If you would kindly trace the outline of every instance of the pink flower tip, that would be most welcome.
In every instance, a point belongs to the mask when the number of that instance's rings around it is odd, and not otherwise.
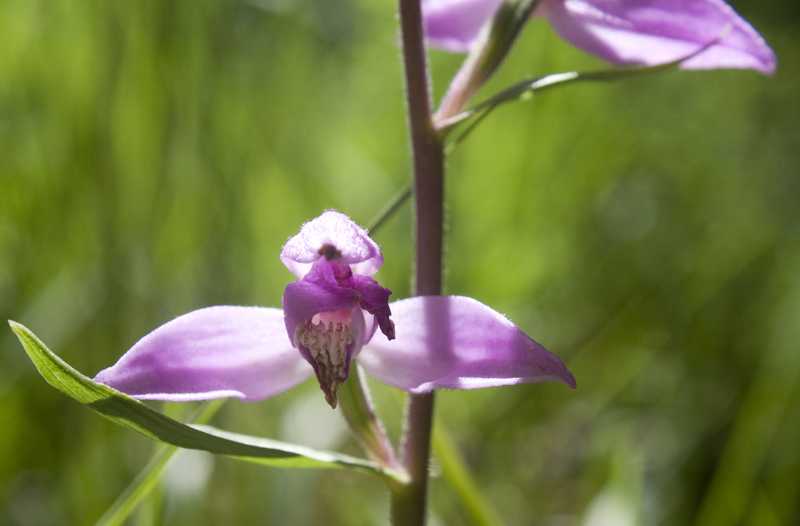
[[[648,65],[663,64],[689,57],[719,37],[729,27],[728,35],[680,65],[686,69],[740,68],[751,69],[770,75],[775,72],[777,64],[775,54],[758,32],[722,0],[542,0],[534,11],[534,16],[547,18],[556,33],[569,43],[600,58],[616,64],[638,63]],[[493,15],[502,0],[423,0],[423,11],[430,45],[454,52],[465,52],[471,49],[482,27]]]

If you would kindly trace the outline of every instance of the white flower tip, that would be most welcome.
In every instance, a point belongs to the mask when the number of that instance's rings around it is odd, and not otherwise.
[[[369,276],[375,273],[383,263],[383,258],[379,247],[369,236],[366,230],[360,227],[347,216],[334,210],[328,210],[318,217],[304,224],[299,233],[287,241],[282,250],[281,259],[288,269],[301,279],[310,269],[312,264],[322,257],[339,259],[344,263],[352,266],[355,273]]]

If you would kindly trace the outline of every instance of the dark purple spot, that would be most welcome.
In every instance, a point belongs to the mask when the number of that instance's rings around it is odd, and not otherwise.
[[[327,243],[318,249],[318,254],[325,257],[326,261],[341,260],[342,256],[341,252],[333,245]]]

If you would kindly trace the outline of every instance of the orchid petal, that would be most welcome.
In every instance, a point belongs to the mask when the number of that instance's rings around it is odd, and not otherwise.
[[[313,374],[312,368],[307,365],[285,336],[283,313],[280,309],[230,306],[217,306],[194,311],[179,317],[158,328],[140,340],[113,366],[100,372],[94,380],[140,399],[176,401],[186,401],[228,397],[234,397],[249,402],[264,399],[294,387]]]
[[[636,63],[654,65],[672,62],[691,55],[721,36],[729,28],[730,32],[719,42],[681,64],[683,69],[750,68],[766,74],[774,74],[777,62],[774,53],[755,29],[722,0],[542,0],[533,15],[547,18],[555,31],[567,42],[603,59],[616,64]],[[502,0],[428,0],[422,5],[430,45],[454,52],[468,52],[475,41],[483,24],[493,16]]]
[[[322,257],[327,256],[329,250],[343,263],[351,266],[354,273],[372,276],[383,265],[383,258],[378,245],[371,239],[366,231],[357,225],[345,215],[330,209],[315,219],[304,224],[299,233],[290,239],[283,248],[280,258],[288,269],[301,279],[309,272],[313,263]]]
[[[546,0],[534,14],[547,17],[555,31],[571,44],[612,63],[638,63],[653,65],[674,61],[690,55],[724,34],[727,26],[731,31],[718,43],[682,63],[680,67],[686,69],[735,68],[751,68],[766,74],[774,73],[776,66],[776,56],[757,31],[722,0]]]
[[[503,0],[423,0],[422,8],[426,29],[426,37],[430,45],[447,51],[459,53],[468,52],[478,35],[483,24],[490,19]]]
[[[455,296],[422,296],[399,301],[391,304],[393,316],[396,324],[396,339],[391,341],[377,334],[365,347],[359,357],[359,362],[369,374],[391,385],[413,393],[427,392],[437,388],[456,388],[465,389],[543,381],[559,381],[575,389],[575,380],[562,361],[528,336],[501,314],[472,298]]]

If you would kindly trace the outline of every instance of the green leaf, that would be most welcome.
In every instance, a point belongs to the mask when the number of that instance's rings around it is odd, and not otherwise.
[[[536,92],[581,82],[611,82],[644,76],[666,71],[675,68],[690,56],[673,62],[652,66],[633,66],[604,70],[585,72],[568,72],[552,74],[530,80],[522,81],[507,88],[481,103],[451,118],[439,123],[439,129],[446,130],[484,111],[488,112],[501,104],[517,100],[522,100]]]
[[[532,14],[541,0],[507,0],[500,3],[492,19],[483,26],[471,48],[470,53],[454,78],[443,99],[441,105],[434,116],[434,121],[448,121],[450,117],[462,111],[473,97],[492,76],[509,54],[520,33],[530,20]]]
[[[405,186],[396,193],[378,212],[367,224],[366,229],[373,238],[376,231],[406,202],[413,192],[412,184],[409,181]]]
[[[479,104],[454,116],[437,122],[437,128],[443,136],[449,133],[457,125],[475,117],[474,121],[452,142],[446,147],[446,154],[451,153],[482,120],[497,107],[502,104],[518,100],[525,100],[536,93],[557,87],[561,87],[580,82],[612,82],[650,75],[671,70],[678,67],[682,63],[698,55],[717,43],[727,36],[731,28],[729,23],[715,39],[709,42],[691,54],[674,61],[653,66],[636,65],[589,72],[572,72],[558,73],[520,82],[505,89]]]
[[[276,467],[293,468],[347,468],[378,475],[396,482],[403,480],[398,474],[383,468],[372,462],[336,453],[320,451],[297,445],[226,432],[207,426],[187,426],[116,390],[93,381],[80,373],[53,353],[27,328],[13,321],[8,322],[39,371],[48,383],[111,421],[134,430],[151,439],[184,448],[200,450]]]
[[[120,526],[140,503],[155,487],[161,475],[178,450],[176,446],[157,446],[160,448],[141,472],[118,497],[112,505],[95,524],[95,526]]]

